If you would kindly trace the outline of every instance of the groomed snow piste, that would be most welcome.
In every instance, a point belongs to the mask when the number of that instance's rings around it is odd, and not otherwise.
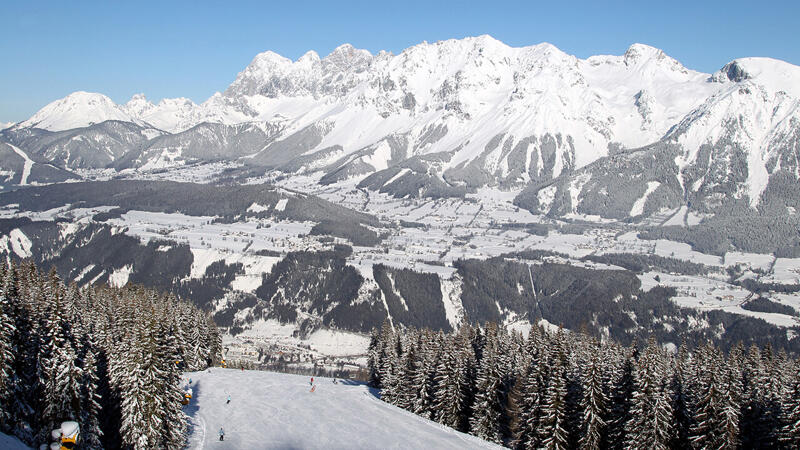
[[[186,373],[184,380],[192,379],[193,397],[190,404],[184,408],[190,419],[189,449],[424,449],[501,448],[478,438],[458,432],[383,402],[377,396],[377,392],[360,383],[347,381],[333,384],[332,379],[315,377],[315,391],[310,393],[310,377],[268,372],[213,368],[209,371]],[[225,429],[225,442],[219,441],[220,426]],[[230,404],[225,403],[229,394],[231,398]]]
[[[27,446],[23,443],[17,438],[0,432],[0,448],[7,450],[30,450],[31,448]]]

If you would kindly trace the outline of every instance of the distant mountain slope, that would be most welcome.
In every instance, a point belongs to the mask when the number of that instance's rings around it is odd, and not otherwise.
[[[136,118],[128,114],[108,97],[102,94],[79,91],[48,104],[28,119],[15,125],[14,129],[29,128],[36,128],[51,131],[61,131],[89,126],[109,120],[132,122],[138,122]]]
[[[40,163],[33,160],[30,155],[14,145],[0,141],[0,186],[11,186],[15,185],[22,186],[33,184],[55,183],[72,179],[78,179],[79,177],[67,171],[47,163]]]
[[[554,215],[599,209],[605,217],[626,218],[684,206],[702,214],[733,202],[755,210],[765,193],[796,188],[800,174],[796,154],[800,134],[800,67],[767,58],[737,58],[712,75],[689,70],[657,48],[635,43],[621,56],[598,55],[579,60],[546,43],[516,49],[487,36],[418,44],[396,55],[382,51],[376,55],[344,44],[323,58],[312,51],[293,61],[269,51],[257,55],[228,88],[198,105],[185,98],[165,99],[154,105],[141,94],[119,106],[103,95],[79,92],[47,105],[32,117],[3,132],[6,140],[39,159],[65,169],[114,167],[118,169],[161,170],[199,161],[233,160],[290,174],[320,172],[323,185],[356,180],[362,188],[386,192],[399,197],[451,197],[488,186],[503,189],[529,188],[526,195],[543,197],[538,203],[522,198],[519,203]],[[658,144],[673,146],[673,151],[653,153],[666,175],[641,166],[644,161],[622,166],[614,156]],[[569,205],[564,193],[538,192],[558,177],[569,177]],[[625,195],[607,210],[601,198],[621,187]]]
[[[384,51],[374,55],[345,44],[323,57],[311,51],[293,61],[269,51],[257,55],[227,88],[198,105],[185,97],[152,103],[140,94],[121,106],[100,94],[78,92],[45,106],[31,118],[0,132],[0,139],[21,151],[0,153],[4,187],[59,181],[77,174],[89,178],[107,178],[117,171],[122,177],[135,178],[211,163],[207,179],[233,183],[264,179],[274,182],[300,176],[304,185],[315,183],[334,189],[381,192],[400,199],[480,196],[481,190],[511,192],[517,206],[536,214],[570,218],[591,216],[646,225],[678,227],[669,233],[670,238],[695,244],[719,235],[704,249],[718,255],[730,250],[800,255],[800,155],[800,67],[769,58],[743,58],[732,61],[711,75],[690,70],[657,48],[634,43],[621,55],[600,55],[581,60],[545,43],[515,49],[487,35],[414,45],[395,55]],[[704,221],[707,231],[684,230]],[[36,164],[26,170],[23,154]],[[317,231],[331,226],[319,221]]]
[[[375,397],[379,394],[362,384],[343,379],[335,385],[330,378],[315,377],[316,388],[310,393],[309,377],[276,373],[213,368],[209,371],[188,373],[183,378],[193,380],[193,399],[183,410],[189,415],[191,426],[188,449],[196,450],[209,448],[230,449],[260,448],[349,449],[399,448],[415,449],[430,449],[502,448],[478,438],[461,433],[383,402]],[[224,428],[225,440],[219,443],[219,429]],[[229,405],[225,403],[228,396],[232,399]]]
[[[37,161],[52,164],[64,169],[93,169],[109,167],[125,154],[134,151],[144,145],[149,140],[165,133],[160,130],[130,122],[115,120],[108,120],[83,127],[61,131],[50,131],[38,128],[11,128],[0,132],[0,138],[12,143],[25,150]]]

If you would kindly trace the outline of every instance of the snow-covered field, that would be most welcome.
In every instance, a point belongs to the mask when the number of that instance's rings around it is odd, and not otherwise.
[[[445,427],[383,402],[377,398],[377,392],[360,383],[345,381],[334,385],[331,378],[315,378],[315,392],[310,392],[309,377],[267,372],[213,368],[209,371],[186,373],[184,379],[192,378],[193,396],[190,404],[184,408],[191,421],[188,449],[440,449],[501,448],[495,445]],[[221,426],[226,434],[224,442],[218,441]],[[228,396],[232,398],[230,404],[225,404]]]
[[[692,276],[655,272],[640,276],[645,291],[657,285],[675,287],[679,293],[675,300],[680,306],[703,310],[720,309],[738,314],[762,318],[778,326],[796,326],[797,319],[788,315],[759,313],[743,309],[742,305],[753,298],[750,292],[731,283],[726,268],[740,266],[742,275],[767,283],[800,284],[800,259],[776,258],[766,255],[731,252],[723,257],[696,252],[687,244],[663,240],[646,240],[638,238],[639,224],[627,224],[591,216],[573,214],[563,221],[533,214],[512,204],[518,192],[484,188],[462,199],[398,199],[382,193],[357,188],[357,178],[330,185],[318,184],[320,173],[282,177],[280,173],[270,172],[261,177],[251,178],[248,183],[273,183],[292,192],[303,192],[379,218],[381,225],[374,230],[385,238],[377,247],[354,246],[348,261],[374,288],[373,265],[378,264],[436,274],[441,278],[448,320],[455,326],[463,315],[456,290],[460,289],[454,264],[459,259],[483,259],[526,250],[544,250],[566,255],[547,258],[552,262],[599,269],[615,269],[609,266],[579,260],[588,255],[627,253],[667,257],[707,265],[711,272],[706,276]],[[231,285],[233,290],[252,294],[275,263],[289,252],[321,250],[330,246],[317,236],[308,235],[314,223],[249,217],[234,223],[218,223],[215,217],[202,217],[132,210],[106,223],[145,242],[153,240],[172,240],[189,246],[193,256],[190,278],[201,278],[210,264],[222,260],[229,264],[242,263],[245,274],[238,274]],[[270,323],[256,321],[246,333],[229,342],[231,351],[245,361],[255,362],[258,349],[287,351],[301,357],[303,365],[331,356],[348,365],[362,357],[365,340],[346,336],[314,336],[314,342],[298,337],[295,327],[277,327]],[[41,212],[17,211],[18,204],[0,208],[0,218],[28,217],[33,220],[67,219],[61,227],[62,235],[74,233],[96,213],[110,210],[114,207],[73,208],[69,205]],[[185,179],[205,182],[213,180],[228,166],[216,163],[183,167],[180,172]],[[0,238],[0,246],[21,257],[29,256],[32,241],[18,230]],[[649,225],[697,223],[685,210],[664,210]],[[800,308],[800,294],[764,293],[772,301]],[[172,179],[176,172],[164,171],[145,174],[129,174],[132,178]],[[124,285],[130,270],[123,267],[113,274],[112,282]],[[214,306],[219,310],[239,294],[229,293]],[[509,317],[508,323],[523,327],[531,325]],[[539,234],[526,231],[529,224],[539,224]],[[265,207],[254,203],[247,210],[258,212]],[[90,270],[92,265],[78,269],[82,274]],[[237,317],[242,318],[249,310],[241,310]],[[275,209],[286,207],[282,201]]]
[[[260,353],[276,355],[280,354],[290,361],[293,368],[310,370],[315,366],[332,370],[339,368],[355,370],[366,365],[366,352],[369,342],[369,337],[356,333],[325,328],[314,331],[304,338],[297,337],[295,324],[282,324],[275,320],[256,320],[251,326],[235,336],[223,335],[223,346],[225,350],[225,357],[228,361],[240,363],[247,362],[258,364]],[[246,310],[238,313],[246,315]]]

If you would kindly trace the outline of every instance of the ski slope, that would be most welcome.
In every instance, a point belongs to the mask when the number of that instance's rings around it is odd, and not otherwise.
[[[0,432],[0,449],[7,450],[30,450],[31,448],[21,442],[18,438]]]
[[[483,440],[450,429],[383,402],[377,398],[377,392],[360,383],[352,382],[333,384],[332,379],[315,377],[315,392],[310,392],[310,377],[268,372],[213,368],[209,371],[186,373],[184,380],[192,379],[193,397],[190,404],[184,407],[190,422],[189,449],[389,449],[434,448],[438,449],[501,448]],[[225,442],[219,441],[219,427],[225,427]],[[226,404],[227,395],[231,395],[231,404]]]

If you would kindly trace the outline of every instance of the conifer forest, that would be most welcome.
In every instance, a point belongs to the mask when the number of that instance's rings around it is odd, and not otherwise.
[[[800,444],[800,364],[783,351],[775,352],[770,348],[735,346],[726,354],[712,344],[669,351],[651,340],[626,346],[602,342],[585,334],[533,327],[527,337],[489,322],[485,327],[464,326],[450,333],[394,328],[387,321],[371,338],[369,353],[370,384],[381,389],[382,400],[450,427],[514,449],[709,449],[798,448]]]
[[[0,430],[36,447],[49,441],[51,431],[64,421],[75,421],[80,425],[81,435],[80,448],[92,449],[99,448],[175,449],[183,447],[186,439],[186,417],[181,409],[183,394],[180,384],[180,374],[185,370],[201,370],[218,360],[221,350],[220,336],[217,329],[204,312],[174,296],[135,286],[122,288],[96,287],[78,288],[75,284],[65,285],[53,270],[48,274],[41,273],[30,263],[12,264],[0,266]]]

